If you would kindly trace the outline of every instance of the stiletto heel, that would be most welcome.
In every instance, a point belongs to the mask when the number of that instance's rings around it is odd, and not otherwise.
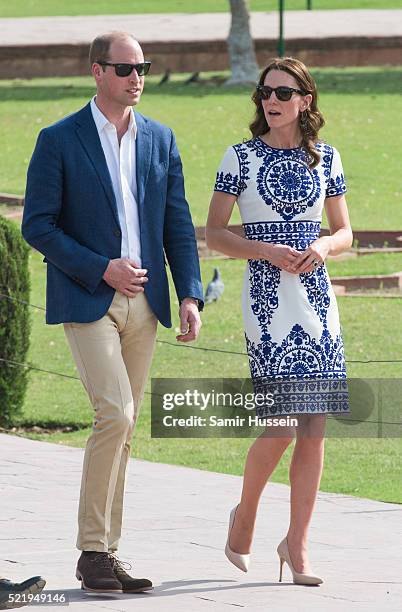
[[[293,579],[293,583],[303,585],[317,585],[322,583],[324,581],[322,579],[316,576],[297,572],[294,568],[291,560],[288,545],[286,536],[278,546],[277,550],[280,560],[280,573],[279,582],[283,581],[282,580],[282,567],[284,562],[286,561],[292,573]]]
[[[231,563],[244,572],[248,571],[250,560],[250,554],[245,554],[237,553],[232,550],[229,545],[231,531],[234,523],[236,513],[238,506],[234,507],[230,514],[229,526],[227,540],[225,548],[225,554]]]
[[[283,564],[285,560],[284,559],[280,557],[280,569],[279,582],[282,582],[282,574]]]

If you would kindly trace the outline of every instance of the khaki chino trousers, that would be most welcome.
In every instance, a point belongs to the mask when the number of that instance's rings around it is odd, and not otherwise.
[[[144,293],[140,293],[133,299],[116,292],[108,312],[99,320],[88,323],[64,323],[65,333],[81,378],[95,412],[92,433],[87,442],[84,458],[78,517],[78,528],[77,549],[112,553],[117,550],[121,532],[126,467],[130,454],[130,444],[151,363],[156,337],[157,319],[149,306]]]

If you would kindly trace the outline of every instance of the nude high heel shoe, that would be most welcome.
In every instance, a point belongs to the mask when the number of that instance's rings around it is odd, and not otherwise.
[[[232,563],[238,568],[244,572],[248,571],[250,560],[250,554],[242,554],[232,551],[229,545],[230,538],[230,534],[234,523],[236,513],[238,506],[234,507],[230,514],[229,526],[227,540],[225,548],[225,554],[228,559]]]
[[[277,550],[280,560],[280,571],[279,582],[283,581],[282,580],[282,573],[283,563],[286,561],[292,573],[293,577],[293,583],[303,585],[316,585],[320,584],[324,581],[317,576],[300,573],[295,570],[292,563],[288,547],[287,539],[286,536],[278,546]]]

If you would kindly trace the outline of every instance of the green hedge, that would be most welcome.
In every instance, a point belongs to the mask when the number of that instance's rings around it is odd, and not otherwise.
[[[30,314],[28,305],[3,297],[4,295],[28,302],[30,291],[28,260],[30,250],[15,224],[0,216],[0,359],[0,425],[4,427],[10,427],[22,410],[27,384],[27,369],[22,367],[10,365],[3,360],[25,363],[29,346],[30,330]]]

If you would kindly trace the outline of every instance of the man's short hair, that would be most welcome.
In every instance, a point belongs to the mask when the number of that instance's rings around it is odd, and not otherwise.
[[[117,40],[124,40],[130,38],[136,40],[133,35],[127,32],[119,31],[113,31],[97,36],[92,42],[90,46],[89,55],[89,62],[91,68],[93,63],[101,61],[108,61],[109,57],[109,54],[111,43]]]

